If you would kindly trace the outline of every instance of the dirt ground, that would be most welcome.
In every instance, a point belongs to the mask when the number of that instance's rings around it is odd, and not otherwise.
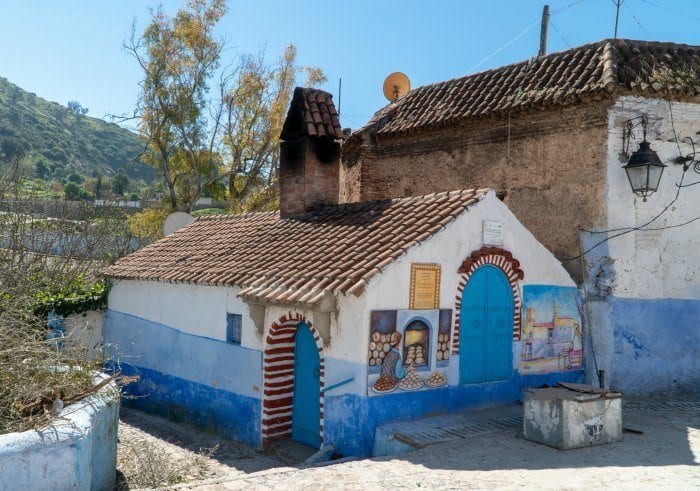
[[[573,450],[561,451],[524,440],[518,429],[507,429],[458,441],[435,445],[404,455],[351,461],[310,468],[287,467],[275,457],[261,455],[248,447],[157,418],[126,410],[120,432],[120,468],[124,474],[136,476],[123,456],[134,448],[134,442],[144,439],[167,452],[170,467],[186,466],[180,480],[150,484],[129,478],[131,490],[139,486],[205,490],[236,489],[465,489],[504,489],[537,487],[543,489],[618,488],[629,489],[700,489],[700,411],[672,409],[642,405],[624,413],[623,426],[641,430],[643,434],[625,432],[623,442]]]
[[[221,438],[213,434],[201,431],[189,426],[131,409],[121,407],[120,418],[117,469],[121,480],[118,484],[119,490],[148,488],[169,487],[178,483],[196,481],[224,476],[235,477],[284,466],[283,462],[275,457],[261,454],[245,444]]]

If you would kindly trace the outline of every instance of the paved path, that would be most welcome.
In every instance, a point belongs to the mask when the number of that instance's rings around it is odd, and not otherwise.
[[[306,469],[281,468],[204,483],[184,485],[182,489],[212,490],[231,489],[410,489],[510,489],[514,488],[565,489],[600,488],[700,490],[700,411],[662,407],[654,409],[648,407],[625,412],[624,426],[642,430],[645,434],[624,433],[624,442],[573,450],[561,451],[524,440],[517,429],[504,429],[490,434],[476,435],[468,439],[438,444],[401,456],[360,460]]]

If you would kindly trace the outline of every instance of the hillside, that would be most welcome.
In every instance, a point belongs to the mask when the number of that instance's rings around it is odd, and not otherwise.
[[[0,162],[6,162],[19,151],[23,154],[29,167],[40,161],[52,169],[63,168],[65,173],[78,172],[87,176],[113,176],[122,170],[129,178],[153,181],[154,170],[137,160],[142,148],[141,144],[136,134],[115,124],[83,114],[79,105],[72,110],[59,104],[45,100],[35,94],[28,92],[0,77]]]

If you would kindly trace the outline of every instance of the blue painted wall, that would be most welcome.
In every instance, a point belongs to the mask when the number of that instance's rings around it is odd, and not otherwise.
[[[226,436],[240,440],[257,447],[260,443],[261,408],[260,393],[262,358],[261,352],[213,339],[191,335],[169,327],[126,314],[110,310],[106,314],[103,336],[112,360],[111,365],[116,366],[126,374],[139,374],[140,381],[125,388],[126,396],[124,404],[209,429],[215,429]]]
[[[121,371],[126,375],[139,375],[139,382],[125,386],[123,404],[147,412],[167,417],[176,421],[183,422],[220,434],[225,437],[245,442],[256,448],[260,446],[261,416],[262,409],[260,400],[175,377],[145,368],[131,365],[121,365]]]
[[[700,394],[700,300],[666,299],[641,299],[610,297],[611,320],[613,335],[613,387],[631,394],[652,394],[675,393]]]
[[[539,386],[544,384],[553,385],[559,382],[583,382],[584,376],[583,370],[560,373],[520,376],[516,370],[511,381],[448,387],[440,389],[410,392],[402,392],[370,397],[349,394],[334,396],[329,393],[325,398],[325,408],[324,435],[326,443],[334,443],[342,455],[370,456],[374,442],[374,433],[377,426],[399,420],[410,420],[450,412],[462,411],[466,409],[512,403],[520,400],[523,387]]]
[[[190,335],[169,327],[110,310],[107,314],[104,329],[105,342],[109,344],[113,359],[112,366],[117,365],[126,375],[139,374],[140,381],[126,387],[126,405],[212,430],[257,447],[260,443],[261,419],[262,414],[259,387],[262,368],[262,353],[216,340]],[[520,400],[522,387],[536,386],[564,381],[582,382],[583,371],[522,376],[514,370],[513,380],[412,392],[405,392],[369,397],[355,394],[335,395],[330,390],[325,396],[324,419],[324,439],[326,443],[333,443],[343,455],[370,456],[373,447],[375,427],[385,423],[486,406],[510,403]],[[327,366],[338,364],[344,371],[349,369],[347,361],[326,359]]]

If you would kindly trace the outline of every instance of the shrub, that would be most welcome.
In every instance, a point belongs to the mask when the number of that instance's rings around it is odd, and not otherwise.
[[[163,208],[147,208],[128,217],[129,227],[134,236],[141,238],[147,238],[153,240],[157,240],[164,237],[163,226],[164,221],[168,214],[168,210]]]

